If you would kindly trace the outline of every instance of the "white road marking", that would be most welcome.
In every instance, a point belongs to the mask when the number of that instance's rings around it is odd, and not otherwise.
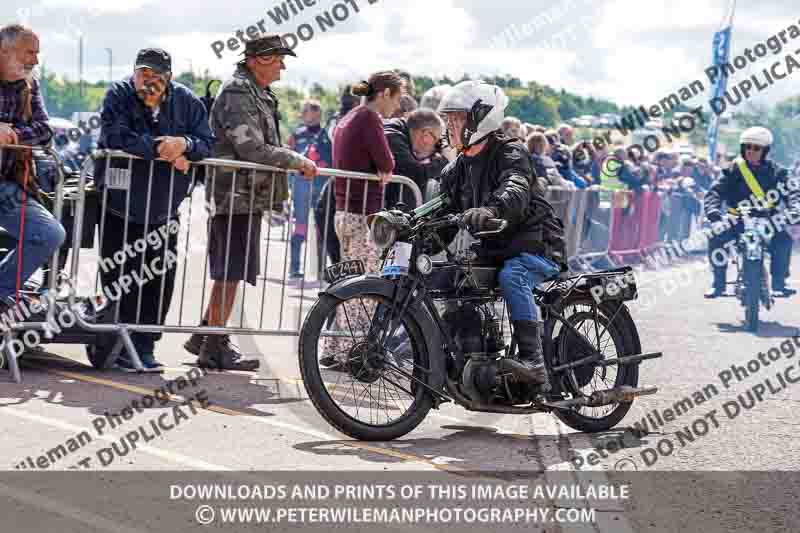
[[[604,505],[618,504],[618,507],[611,509],[597,510],[595,516],[597,521],[595,525],[598,531],[602,533],[636,533],[624,515],[624,503],[611,500],[604,502]],[[585,488],[591,484],[598,485],[604,484],[610,485],[609,479],[604,471],[600,470],[588,472],[584,471],[579,472],[573,468],[571,468],[574,477],[579,484]],[[551,417],[557,434],[566,438],[568,442],[570,441],[567,431],[571,431],[561,422],[554,417]],[[577,506],[585,506],[585,502],[579,501]],[[592,508],[597,509],[597,503],[593,502]]]
[[[136,449],[154,456],[179,464],[197,469],[217,471],[231,471],[235,469],[224,466],[210,463],[192,458],[179,453],[162,450],[146,444],[138,444]],[[86,431],[93,435],[96,433],[93,429],[82,427],[58,420],[36,414],[26,412],[22,409],[11,407],[3,407],[3,413],[23,419],[36,422],[77,434]],[[120,437],[109,434],[107,435],[99,435],[95,438],[111,443],[118,441]]]

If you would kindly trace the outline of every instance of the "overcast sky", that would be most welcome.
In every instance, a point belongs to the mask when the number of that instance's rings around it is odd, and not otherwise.
[[[711,38],[724,16],[728,0],[290,0],[313,5],[279,26],[269,16],[284,0],[117,0],[2,0],[0,20],[28,22],[41,36],[42,59],[47,68],[76,80],[78,69],[77,35],[85,35],[85,80],[108,79],[108,48],[112,48],[115,79],[129,74],[137,49],[149,46],[163,47],[173,55],[175,71],[208,69],[218,77],[228,77],[240,51],[224,50],[218,59],[210,43],[235,37],[235,32],[260,23],[270,32],[294,33],[301,24],[308,23],[316,34],[296,47],[299,58],[288,58],[283,82],[300,85],[318,82],[327,85],[362,79],[372,71],[397,67],[428,75],[511,74],[526,81],[533,80],[582,95],[604,97],[621,104],[652,104],[698,78],[708,87],[708,81],[703,72],[711,63]],[[739,0],[734,26],[733,51],[742,50],[798,22],[795,0]],[[791,76],[766,90],[755,101],[773,102],[795,94],[796,83]],[[322,33],[316,18],[328,12],[344,20]],[[800,38],[790,49],[754,68],[758,71],[800,45]]]

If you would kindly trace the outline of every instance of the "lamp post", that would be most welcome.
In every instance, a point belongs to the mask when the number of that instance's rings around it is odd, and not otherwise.
[[[78,58],[79,66],[78,64],[79,76],[79,96],[82,101],[83,97],[83,63],[84,59],[83,52],[83,36],[84,35],[80,34],[78,43],[79,47],[78,52]]]
[[[109,77],[109,87],[113,81],[113,52],[111,48],[105,48],[105,49],[108,54]]]

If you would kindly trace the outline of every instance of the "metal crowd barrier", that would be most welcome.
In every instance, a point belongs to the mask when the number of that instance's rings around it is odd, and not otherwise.
[[[309,223],[309,228],[313,228],[318,242],[318,253],[316,258],[312,258],[311,264],[315,264],[319,283],[324,285],[324,269],[326,265],[323,259],[329,259],[334,262],[329,253],[329,245],[333,242],[338,245],[338,238],[336,234],[333,219],[336,212],[352,212],[348,210],[341,211],[337,208],[335,194],[337,184],[335,179],[328,179],[320,190],[318,204],[314,207],[317,211],[322,224]],[[399,184],[398,190],[397,201],[404,204],[406,209],[418,206],[428,200],[422,193],[420,189],[412,179],[402,176],[393,176],[389,182]],[[350,178],[365,179],[369,181],[379,181],[378,177],[374,175],[331,169],[320,169],[320,174],[334,178],[344,179],[343,183],[338,184],[345,192],[345,196],[350,197],[351,191]],[[365,187],[361,195],[362,200],[356,214],[367,215],[368,196],[369,189]],[[390,208],[394,206],[388,204],[388,199],[385,188],[381,192],[380,208]],[[310,240],[311,230],[305,241]],[[310,284],[309,288],[317,288]],[[314,218],[309,215],[309,219]],[[341,253],[340,249],[336,252]]]
[[[111,365],[123,346],[128,351],[135,367],[141,365],[129,333],[180,333],[296,336],[310,305],[306,300],[317,295],[305,289],[319,287],[305,278],[295,285],[288,282],[290,243],[278,237],[285,229],[273,227],[273,216],[265,216],[264,231],[259,236],[254,211],[256,188],[265,185],[258,173],[269,172],[269,206],[279,207],[275,197],[279,181],[288,170],[242,161],[208,159],[192,163],[187,177],[178,176],[173,166],[169,172],[169,199],[175,196],[177,187],[189,188],[176,209],[169,201],[166,217],[157,223],[151,222],[149,212],[155,199],[152,193],[156,166],[169,164],[162,161],[145,162],[121,151],[100,150],[93,155],[95,166],[105,165],[105,176],[98,189],[98,241],[102,249],[106,223],[119,224],[118,216],[109,212],[109,193],[124,196],[122,242],[129,242],[128,232],[133,229],[149,243],[161,241],[159,256],[137,261],[129,275],[138,283],[158,283],[157,320],[143,320],[143,292],[136,289],[135,315],[129,306],[125,317],[121,317],[123,298],[116,299],[112,314],[107,308],[103,320],[79,320],[81,328],[116,337],[103,366]],[[232,257],[237,254],[244,273],[250,272],[252,256],[259,259],[257,284],[251,291],[247,283],[239,282],[231,298],[228,282],[221,285],[221,303],[234,299],[233,312],[225,327],[202,325],[211,296],[209,289],[211,275],[209,261],[212,215],[206,207],[207,194],[201,196],[201,189],[216,189],[219,184],[230,182],[223,201],[231,203],[224,209],[219,204],[214,211],[225,211],[217,220],[225,234],[224,242],[217,242],[217,255],[224,247],[224,271],[221,278],[226,280],[233,269]],[[123,288],[124,266],[131,254],[117,253],[111,258],[99,254],[87,256],[85,252],[72,254],[70,278],[74,287],[91,290],[87,282],[94,278],[94,294],[102,287],[107,301],[115,294],[101,280],[101,269],[113,259],[123,273],[116,280]],[[73,248],[80,251],[78,236],[82,235],[88,175],[83,170],[78,185]],[[353,182],[379,181],[378,176],[332,169],[320,169],[320,175],[345,180],[345,188]],[[146,190],[144,224],[132,224],[130,207],[133,197]],[[394,175],[389,181],[411,187],[417,201],[423,198],[413,180]],[[309,274],[313,269],[307,268],[313,233],[307,232],[301,270]],[[164,265],[172,262],[175,272],[168,275],[157,274],[156,263]],[[234,223],[236,198],[244,199],[247,214],[237,213],[238,222]],[[290,204],[287,235],[292,235],[291,228],[293,211]],[[312,195],[308,195],[308,214],[313,211]],[[144,173],[134,170],[135,163],[148,168]],[[327,209],[331,207],[332,197],[328,194]],[[324,242],[321,253],[323,259],[327,252]],[[157,276],[146,275],[148,266]],[[261,253],[251,255],[254,245]],[[265,209],[263,215],[271,215],[271,209]],[[150,300],[151,311],[156,305]]]
[[[59,250],[52,254],[49,265],[44,265],[39,277],[34,276],[23,285],[18,277],[15,289],[14,301],[22,301],[23,305],[5,313],[5,318],[22,317],[22,321],[10,323],[0,331],[2,338],[0,352],[7,365],[13,380],[18,383],[22,380],[17,357],[22,353],[17,353],[12,342],[21,334],[26,331],[42,332],[46,340],[53,340],[52,328],[47,327],[47,322],[25,320],[31,318],[30,309],[24,302],[30,294],[35,293],[46,287],[57,287],[58,281]],[[53,215],[57,220],[61,220],[64,194],[64,178],[61,158],[52,146],[35,147],[16,145],[0,146],[0,165],[4,164],[9,150],[15,152],[30,152],[32,156],[32,165],[30,169],[30,180],[38,177],[37,167],[43,155],[53,159],[54,171],[48,184],[36,180],[45,195],[54,202]],[[0,251],[3,258],[10,253],[15,253],[14,262],[18,262],[19,244],[11,235],[3,234],[1,247],[6,251]],[[56,307],[49,306],[44,319],[51,321],[55,319]],[[37,201],[27,193],[23,197],[25,202]],[[25,231],[23,219],[20,223],[22,232]],[[5,322],[0,317],[0,325]],[[12,252],[11,247],[18,247]]]
[[[686,193],[615,191],[598,189],[576,190],[549,188],[546,197],[564,223],[567,249],[570,267],[575,270],[593,270],[596,265],[604,263],[609,266],[632,261],[647,262],[651,252],[663,246],[664,242],[688,238],[693,228],[700,226],[701,211],[694,196]]]
[[[167,161],[146,161],[121,151],[98,150],[86,161],[70,192],[66,196],[61,161],[53,150],[46,150],[56,161],[57,173],[54,215],[62,220],[70,238],[52,258],[47,280],[37,288],[61,295],[64,309],[73,309],[72,324],[54,336],[46,323],[15,323],[4,336],[9,342],[14,334],[32,330],[43,330],[49,342],[86,344],[93,366],[109,367],[124,348],[136,368],[143,369],[132,334],[186,333],[296,336],[316,291],[323,280],[310,280],[312,271],[324,271],[327,251],[324,241],[316,254],[309,253],[315,233],[328,228],[315,228],[311,211],[313,195],[308,195],[309,228],[301,263],[306,276],[296,284],[287,282],[289,243],[282,235],[291,232],[293,210],[291,201],[287,227],[275,227],[272,216],[278,184],[288,170],[248,162],[214,159],[192,162],[187,173],[180,173]],[[239,281],[231,298],[228,284],[222,284],[221,303],[234,299],[233,312],[225,327],[201,325],[210,296],[209,238],[211,219],[204,189],[217,187],[217,179],[224,190],[227,209],[214,208],[228,224],[224,242],[216,242],[224,264],[223,280],[228,278],[232,254],[242,256],[244,274],[250,271],[251,246],[259,247],[259,272],[254,289]],[[353,184],[380,181],[376,175],[321,168],[319,175],[338,179],[347,191]],[[258,240],[253,210],[257,189],[268,184],[270,197],[262,222],[263,230]],[[402,185],[401,190],[410,190],[415,202],[422,204],[422,194],[412,179],[392,175],[390,182]],[[237,232],[233,232],[234,201],[243,199],[246,207]],[[14,381],[21,379],[16,359],[7,341],[4,347]],[[151,207],[158,204],[167,208],[160,218],[150,217]],[[62,307],[49,307],[47,321],[53,321]],[[321,268],[306,269],[310,257],[315,257]],[[332,195],[327,195],[327,210],[334,210]],[[103,172],[102,180],[95,180],[91,170]],[[60,274],[59,265],[66,263],[66,271]],[[364,187],[364,210],[368,188]]]
[[[702,212],[702,204],[694,195],[683,192],[673,192],[668,194],[662,194],[662,217],[659,230],[662,241],[681,241],[688,238],[691,232],[693,225]]]
[[[581,199],[580,207],[576,211],[576,223],[578,227],[575,233],[576,245],[576,254],[570,258],[570,265],[580,270],[594,270],[593,265],[601,261],[607,265],[613,265],[610,256],[610,238],[614,228],[615,221],[612,212],[611,197],[607,191],[588,189],[573,192]],[[581,215],[578,220],[577,214]]]
[[[565,227],[565,235],[567,256],[571,264],[578,260],[579,248],[585,222],[585,217],[588,195],[588,191],[551,187],[546,190],[546,198],[552,205],[556,214],[562,221]]]

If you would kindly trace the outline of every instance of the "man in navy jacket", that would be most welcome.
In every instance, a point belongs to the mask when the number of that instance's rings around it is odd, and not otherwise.
[[[102,127],[98,147],[125,151],[144,160],[134,160],[129,171],[129,160],[113,157],[108,164],[104,159],[95,163],[95,177],[102,200],[107,189],[106,208],[102,213],[101,276],[106,296],[119,306],[119,322],[130,324],[162,324],[168,312],[174,286],[177,259],[178,207],[186,197],[192,183],[189,161],[198,161],[210,156],[214,140],[203,103],[187,87],[172,81],[171,56],[161,49],[142,49],[137,56],[133,76],[113,84],[106,95],[101,114]],[[151,371],[161,371],[161,366],[154,358],[155,343],[161,334],[132,333],[134,344],[145,368]],[[133,368],[127,354],[122,354],[116,363],[123,369]],[[120,280],[126,274],[140,277],[127,287]],[[151,174],[151,162],[157,158]],[[138,302],[141,291],[141,308]]]

